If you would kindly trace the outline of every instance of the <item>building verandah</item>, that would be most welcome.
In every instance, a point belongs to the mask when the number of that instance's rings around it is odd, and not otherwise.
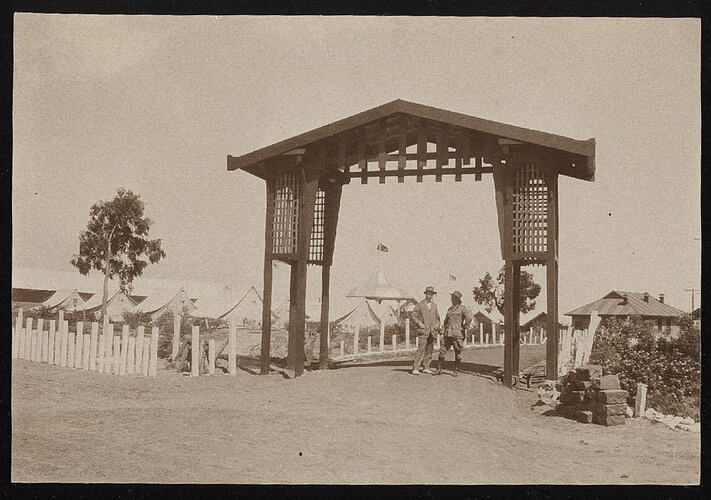
[[[322,266],[322,287],[319,367],[326,370],[328,364],[328,325],[330,275],[343,185],[353,182],[367,183],[377,180],[381,185],[390,176],[402,183],[410,176],[420,183],[425,176],[433,176],[436,183],[446,177],[460,183],[465,175],[479,182],[484,174],[493,174],[502,259],[505,263],[504,366],[504,383],[511,386],[519,372],[519,307],[521,266],[546,265],[548,331],[557,332],[558,310],[558,175],[564,175],[590,181],[594,180],[595,139],[583,141],[513,126],[400,100],[396,100],[239,157],[227,156],[227,170],[241,169],[264,180],[266,189],[264,277],[262,332],[262,373],[268,373],[271,329],[272,261],[277,260],[291,265],[288,366],[299,376],[303,373],[303,355],[307,269],[309,265]],[[545,375],[552,380],[557,377],[558,335],[548,335]]]

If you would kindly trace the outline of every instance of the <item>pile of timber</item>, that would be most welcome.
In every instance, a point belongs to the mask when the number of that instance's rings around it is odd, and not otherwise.
[[[588,365],[570,372],[561,379],[563,386],[559,400],[560,404],[558,410],[563,415],[583,423],[593,423],[608,426],[624,424],[627,412],[627,404],[628,392],[620,388],[618,375],[602,375],[602,368],[597,365]]]

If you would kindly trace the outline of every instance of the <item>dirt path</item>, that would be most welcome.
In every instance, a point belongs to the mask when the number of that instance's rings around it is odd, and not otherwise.
[[[530,409],[536,398],[533,391],[504,389],[485,374],[502,363],[501,347],[467,352],[463,376],[410,376],[407,359],[310,373],[298,380],[286,380],[278,375],[254,376],[242,371],[235,377],[220,376],[192,378],[161,370],[157,378],[121,377],[84,372],[13,359],[12,402],[12,481],[114,482],[321,483],[662,483],[691,484],[700,480],[700,436],[641,421],[628,420],[626,425],[612,428],[578,424],[561,418],[541,416]],[[522,367],[543,357],[542,346],[522,347]]]

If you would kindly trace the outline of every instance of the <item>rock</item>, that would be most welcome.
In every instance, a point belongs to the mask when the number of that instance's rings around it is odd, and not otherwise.
[[[601,390],[605,390],[620,389],[620,384],[619,379],[617,375],[604,375],[603,377],[597,378],[592,379],[592,386],[597,388]]]
[[[680,422],[682,417],[678,417],[669,415],[664,415],[664,416],[661,421],[664,424],[670,428],[675,429]]]
[[[559,400],[560,394],[555,387],[555,383],[551,381],[545,381],[540,384],[539,385],[537,393],[540,401],[547,405],[552,406]]]
[[[677,428],[688,432],[700,432],[700,422],[696,422],[690,425],[682,423],[678,423]]]
[[[632,418],[634,415],[634,409],[628,405],[626,409],[626,413],[627,417]]]
[[[593,422],[600,425],[611,426],[617,425],[621,425],[625,423],[625,415],[614,415],[604,416],[597,414],[593,414]]]
[[[602,390],[598,391],[598,401],[603,404],[613,404],[626,403],[628,396],[627,391],[618,389],[610,389],[606,390]]]
[[[688,425],[692,425],[695,423],[693,419],[690,417],[685,417],[681,419],[680,424]]]
[[[621,404],[610,404],[598,405],[595,410],[595,413],[603,417],[615,415],[626,415],[627,405],[624,403]]]
[[[577,420],[582,423],[592,423],[593,421],[593,412],[591,411],[579,411],[577,415]]]

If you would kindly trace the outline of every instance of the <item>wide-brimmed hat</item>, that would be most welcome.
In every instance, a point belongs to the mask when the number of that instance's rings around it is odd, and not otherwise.
[[[459,291],[457,290],[453,292],[449,295],[456,297],[460,302],[463,294]]]
[[[430,293],[436,294],[437,293],[434,288],[433,286],[427,286],[424,291],[425,294]]]

